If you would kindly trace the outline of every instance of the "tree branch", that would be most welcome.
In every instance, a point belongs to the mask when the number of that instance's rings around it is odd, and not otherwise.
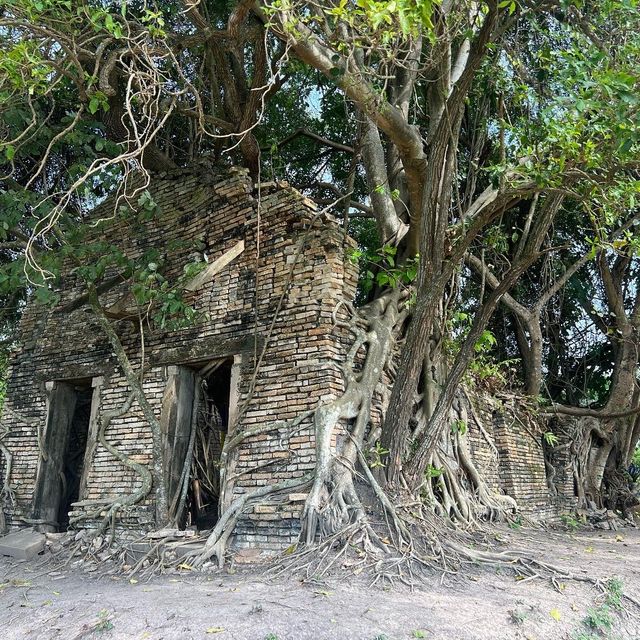
[[[300,128],[298,129],[275,144],[278,149],[292,141],[298,137],[303,136],[307,137],[318,142],[322,145],[332,149],[350,154],[354,153],[353,147],[334,141],[313,132],[305,128]],[[261,151],[265,152],[269,151],[272,147],[266,145],[261,147]]]

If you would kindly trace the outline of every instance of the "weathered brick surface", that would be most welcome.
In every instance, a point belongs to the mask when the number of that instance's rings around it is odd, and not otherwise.
[[[253,389],[249,403],[231,434],[275,422],[290,420],[312,410],[321,399],[332,399],[344,391],[340,367],[349,346],[349,336],[333,327],[332,313],[341,299],[353,299],[357,277],[356,268],[344,255],[352,243],[334,220],[317,212],[313,204],[291,188],[282,185],[258,190],[243,170],[232,170],[218,178],[185,171],[155,179],[149,190],[160,209],[141,234],[121,228],[108,238],[130,255],[140,255],[148,247],[157,247],[164,255],[168,279],[177,279],[194,254],[206,253],[212,262],[243,239],[245,250],[209,283],[193,294],[193,303],[204,321],[186,329],[170,331],[145,331],[145,394],[159,418],[172,367],[232,356],[239,364],[238,405],[243,406]],[[61,314],[60,309],[83,293],[71,272],[63,278],[57,311],[30,305],[24,314],[20,331],[20,346],[12,356],[4,421],[11,429],[4,441],[14,456],[11,480],[15,500],[6,507],[8,521],[15,527],[32,517],[34,486],[40,458],[38,439],[46,425],[47,407],[46,381],[93,379],[97,415],[123,406],[129,389],[109,345],[92,315],[82,308]],[[527,513],[542,515],[553,512],[546,484],[540,432],[533,432],[517,417],[518,407],[476,395],[475,407],[465,409],[469,445],[476,466],[494,491],[511,495]],[[314,434],[309,417],[298,426],[248,437],[237,449],[228,467],[232,497],[278,480],[303,476],[315,466]],[[292,491],[290,495],[266,502],[249,511],[237,527],[235,541],[238,546],[257,545],[270,550],[289,545],[297,536],[305,492]],[[88,451],[88,469],[79,499],[83,501],[116,499],[134,492],[140,479],[99,444]],[[138,463],[151,462],[151,432],[135,402],[128,413],[112,421],[107,434],[108,441]],[[153,525],[153,495],[119,516],[119,531],[130,536]],[[118,321],[115,326],[134,366],[141,365],[140,333],[136,322]],[[125,292],[117,287],[102,296],[103,305],[114,304]],[[371,424],[380,425],[382,395],[376,392]],[[106,205],[94,215],[110,214]],[[81,526],[95,526],[95,519]],[[256,376],[256,358],[261,360]]]
[[[552,518],[564,511],[564,506],[549,490],[545,465],[543,442],[544,425],[538,420],[532,419],[528,414],[530,410],[519,405],[518,396],[508,395],[493,398],[485,393],[475,393],[474,398],[474,420],[470,420],[468,437],[475,464],[493,491],[510,496],[515,499],[521,512],[528,517],[535,520]]]
[[[183,173],[155,180],[149,189],[159,209],[143,236],[121,230],[109,239],[131,255],[139,255],[146,248],[156,246],[166,253],[168,279],[177,278],[195,252],[207,251],[210,262],[244,239],[245,251],[194,296],[194,304],[205,320],[184,330],[144,332],[147,368],[143,389],[159,417],[170,365],[230,356],[240,356],[239,402],[242,406],[254,384],[253,397],[234,432],[273,422],[289,420],[313,408],[321,398],[335,397],[344,389],[338,365],[345,355],[345,338],[332,329],[332,313],[339,300],[354,297],[357,269],[344,256],[345,248],[353,245],[336,222],[324,215],[319,216],[312,203],[287,186],[257,190],[244,171],[233,170],[221,180],[207,184],[202,175]],[[16,525],[31,517],[34,486],[39,459],[38,432],[46,423],[47,408],[46,381],[101,377],[101,383],[95,392],[101,413],[123,405],[129,390],[107,342],[92,317],[84,308],[65,314],[31,305],[25,313],[20,331],[21,345],[12,358],[6,405],[16,413],[4,413],[11,430],[4,441],[15,456],[10,482],[15,490],[15,502],[7,510],[8,521]],[[314,466],[314,436],[309,419],[289,434],[286,429],[250,437],[239,448],[230,466],[234,495],[284,478],[302,476]],[[300,505],[286,501],[268,512],[249,513],[239,528],[236,543],[280,547],[289,543],[297,533]],[[80,500],[108,499],[132,493],[140,480],[98,444],[91,456],[90,466]],[[135,403],[129,412],[111,423],[107,436],[109,442],[139,463],[151,462],[151,433]],[[134,323],[120,320],[115,327],[134,365],[140,363],[140,334]],[[123,517],[122,525],[141,523],[151,526],[153,506],[151,496]],[[59,308],[82,294],[72,275],[67,275],[63,283]],[[104,305],[116,302],[123,292],[115,289],[101,297]],[[255,361],[265,346],[262,362],[254,381]],[[17,415],[36,421],[37,425],[21,423]]]

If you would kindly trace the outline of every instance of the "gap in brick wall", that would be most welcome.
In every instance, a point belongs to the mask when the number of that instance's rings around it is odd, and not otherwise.
[[[93,395],[91,379],[72,382],[55,382],[50,394],[46,433],[43,444],[43,453],[36,491],[35,502],[35,512],[38,518],[42,520],[46,529],[56,531],[65,531],[69,523],[69,513],[72,504],[78,500],[85,461]]]
[[[220,458],[229,427],[229,418],[232,411],[230,395],[233,358],[190,367],[198,367],[194,388],[194,398],[191,402],[198,402],[195,414],[195,424],[191,424],[191,429],[195,429],[195,433],[185,509],[180,521],[183,527],[194,526],[199,530],[211,529],[217,523],[219,512],[220,486]]]

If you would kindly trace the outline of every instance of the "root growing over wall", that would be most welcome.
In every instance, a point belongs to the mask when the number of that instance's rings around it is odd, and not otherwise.
[[[115,521],[119,511],[137,504],[150,494],[153,482],[152,474],[146,466],[132,460],[106,440],[107,429],[113,420],[128,413],[136,396],[135,392],[131,392],[123,405],[119,408],[103,414],[100,419],[98,434],[98,440],[103,447],[125,466],[133,470],[140,479],[140,486],[132,493],[106,505],[102,503],[95,509],[70,519],[70,524],[75,525],[84,520],[92,520],[98,518],[104,513],[96,531],[96,535],[101,535],[111,523],[112,533],[111,540],[114,540],[115,528]]]
[[[399,290],[392,290],[369,305],[357,310],[345,303],[347,317],[338,318],[339,308],[334,313],[334,326],[349,332],[354,338],[342,368],[345,389],[342,395],[317,407],[312,413],[316,450],[316,463],[313,474],[303,480],[272,484],[235,498],[222,514],[203,551],[192,564],[199,566],[213,558],[222,566],[228,540],[245,507],[279,491],[309,487],[301,518],[300,552],[305,556],[313,553],[328,554],[327,548],[352,546],[357,540],[363,551],[386,559],[383,564],[402,558],[423,567],[433,566],[435,558],[444,558],[437,522],[454,520],[463,525],[472,525],[481,520],[498,520],[517,509],[513,498],[492,492],[473,463],[466,434],[454,431],[443,433],[429,468],[438,472],[427,476],[417,495],[402,488],[385,487],[375,461],[369,460],[379,432],[372,417],[374,394],[384,386],[383,374],[393,377],[393,356],[407,317],[406,294]],[[370,516],[371,506],[363,504],[359,487],[367,485],[377,504],[376,509],[383,526]],[[415,438],[419,438],[426,422],[421,401],[416,404]],[[482,431],[482,426],[469,400],[460,400],[465,421],[470,413]],[[229,450],[223,453],[223,461],[227,461],[230,451],[253,432],[239,434],[237,441],[229,440]],[[452,422],[461,419],[459,414],[452,413]],[[259,434],[272,426],[254,431]]]

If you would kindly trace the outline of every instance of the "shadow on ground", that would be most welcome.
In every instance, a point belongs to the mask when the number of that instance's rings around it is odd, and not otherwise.
[[[321,584],[303,584],[294,578],[267,582],[256,570],[227,574],[198,575],[187,572],[136,582],[122,576],[100,577],[79,570],[55,569],[44,557],[30,562],[17,562],[0,557],[0,639],[5,640],[125,640],[235,639],[240,640],[400,640],[423,637],[432,640],[595,640],[602,637],[612,640],[640,640],[640,610],[627,601],[623,611],[611,611],[611,628],[594,629],[584,622],[603,602],[601,591],[588,583],[560,580],[557,591],[545,577],[523,580],[514,572],[469,566],[456,576],[435,576],[418,589],[369,587],[362,579],[347,581],[331,579]],[[517,530],[499,529],[495,535],[511,547],[533,549],[538,556],[580,575],[603,579],[618,576],[625,592],[640,600],[640,531],[562,533],[525,529]]]

